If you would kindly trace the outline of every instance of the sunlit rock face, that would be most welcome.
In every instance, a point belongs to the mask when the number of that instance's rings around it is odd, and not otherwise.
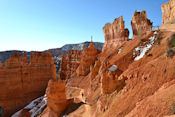
[[[104,37],[105,35],[105,41],[102,51],[104,51],[109,48],[113,49],[123,44],[123,42],[128,40],[129,34],[129,30],[127,29],[125,29],[124,20],[123,22],[123,18],[122,16],[120,17],[115,19],[113,23],[111,24],[109,23],[105,24],[104,28],[103,26]]]
[[[165,24],[170,22],[174,20],[175,20],[175,0],[170,0],[170,1],[162,5],[161,10],[162,8],[162,23]]]
[[[60,117],[68,106],[69,104],[73,103],[73,100],[71,99],[67,99],[66,96],[66,85],[65,81],[61,80],[50,80],[48,84],[47,91],[46,89],[47,100],[48,116],[48,117],[52,117],[52,115],[57,115],[55,116]]]
[[[146,11],[143,11],[139,12],[135,11],[135,12],[132,19],[131,24],[133,31],[133,39],[135,35],[136,36],[140,36],[141,37],[142,36],[148,32],[152,31],[152,23],[147,17]]]
[[[94,42],[92,42],[89,47],[83,50],[82,53],[81,58],[80,65],[77,69],[76,73],[79,75],[87,75],[90,71],[90,66],[95,63],[95,62],[97,59],[97,55],[99,52],[95,47],[93,43]]]
[[[7,60],[6,59],[5,65],[4,67],[0,67],[0,83],[1,81],[0,90],[0,106],[4,109],[4,113],[3,117],[8,117],[12,114],[16,112],[34,99],[38,97],[43,96],[49,80],[52,79],[56,79],[56,71],[52,56],[50,52],[46,53],[34,52],[33,56],[32,54],[29,63],[26,54],[22,55],[15,53]]]

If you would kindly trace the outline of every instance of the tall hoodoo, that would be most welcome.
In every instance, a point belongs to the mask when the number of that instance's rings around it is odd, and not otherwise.
[[[115,19],[113,23],[111,24],[109,23],[105,24],[104,28],[103,26],[103,30],[105,38],[105,43],[103,47],[103,50],[101,51],[105,51],[108,48],[115,48],[122,45],[124,41],[127,41],[129,36],[129,30],[127,29],[125,29],[124,20],[123,22],[123,18],[122,16],[120,17]]]
[[[62,80],[66,80],[67,76],[67,61],[66,56],[67,55],[63,54],[60,66],[59,74],[59,78]]]
[[[95,61],[97,58],[98,51],[95,47],[92,41],[88,48],[86,48],[82,51],[81,62],[80,60],[80,65],[77,69],[77,71],[76,71],[78,75],[87,75],[90,71],[90,66],[95,63]]]
[[[59,117],[63,114],[64,110],[68,107],[68,105],[72,103],[74,101],[71,99],[67,99],[66,96],[66,84],[64,80],[50,80],[48,84],[47,91],[46,89],[47,101],[47,107],[49,112],[48,116],[49,114],[49,117]]]
[[[147,33],[148,32],[152,31],[152,23],[147,17],[146,11],[144,11],[138,12],[136,10],[132,19],[131,24],[133,31],[133,37],[136,36],[140,36],[140,37]]]
[[[175,0],[170,0],[170,1],[162,5],[161,10],[162,8],[162,23],[165,24],[174,20],[175,20]]]

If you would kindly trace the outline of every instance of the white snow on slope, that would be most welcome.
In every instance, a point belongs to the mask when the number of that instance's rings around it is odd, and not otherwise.
[[[108,70],[110,71],[114,71],[113,72],[117,70],[118,67],[116,65],[112,65]]]
[[[42,111],[46,106],[47,98],[46,100],[46,95],[41,97],[40,97],[34,100],[28,105],[25,107],[23,108],[26,109],[30,109],[29,113],[30,112],[31,113],[31,117],[36,117],[36,115],[40,114]],[[12,117],[18,117],[20,113],[22,110],[23,109],[20,110],[11,116]]]
[[[134,61],[136,61],[142,58],[145,54],[152,46],[153,45],[155,40],[155,36],[153,36],[149,38],[149,43],[144,46],[140,46],[136,48],[135,49],[136,52],[140,51],[140,55],[139,55],[135,57]]]

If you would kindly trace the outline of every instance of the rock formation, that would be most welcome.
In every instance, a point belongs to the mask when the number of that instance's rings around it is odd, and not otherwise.
[[[89,47],[84,49],[82,52],[81,58],[80,65],[77,69],[76,73],[79,75],[87,75],[90,71],[90,66],[94,64],[97,58],[97,55],[99,52],[95,47],[92,41]]]
[[[65,110],[68,106],[69,105],[74,102],[72,101],[74,100],[70,99],[68,100],[66,97],[66,88],[65,81],[60,80],[56,81],[50,80],[48,84],[47,91],[46,89],[47,101],[47,107],[48,113],[47,111],[48,117],[60,117],[62,114],[63,116],[63,114]],[[44,114],[43,117],[45,117]]]
[[[175,23],[174,19],[175,21],[175,0],[170,0],[170,1],[162,5],[161,10],[162,8],[162,15],[163,13],[162,22],[163,24],[170,23],[172,21],[174,21]]]
[[[66,80],[67,76],[67,72],[66,74],[67,70],[67,61],[66,56],[67,55],[63,54],[60,66],[59,74],[59,78],[62,80]]]
[[[122,89],[123,88],[125,84],[124,79],[120,80],[118,78],[122,72],[121,73],[117,70],[117,66],[115,65],[112,66],[105,71],[103,71],[102,78],[102,93],[105,94],[109,94],[116,90],[118,90],[118,91]]]
[[[152,22],[148,19],[147,18],[146,11],[144,11],[138,12],[136,10],[132,19],[131,24],[133,31],[133,36],[140,36],[140,37],[147,33],[147,32],[151,32],[152,30]]]
[[[70,78],[72,74],[76,72],[76,70],[78,67],[80,63],[81,57],[81,52],[83,51],[77,50],[70,50],[68,53],[68,57],[67,72],[67,78]]]
[[[16,112],[27,104],[34,99],[43,95],[44,95],[47,84],[50,79],[56,79],[56,70],[54,65],[53,62],[52,56],[48,52],[46,56],[42,53],[35,52],[34,56],[31,56],[30,62],[29,64],[25,52],[23,56],[18,54],[19,53],[14,53],[11,58],[10,58],[6,61],[5,66],[0,68],[0,82],[2,83],[0,86],[0,106],[4,109],[4,113],[3,117],[8,117],[15,112]]]
[[[122,45],[124,41],[127,41],[129,36],[129,30],[127,29],[125,29],[124,20],[123,22],[123,18],[122,16],[120,17],[115,19],[113,23],[111,24],[109,23],[105,24],[104,28],[103,26],[103,30],[105,38],[105,43],[103,47],[102,51],[104,51],[108,48],[114,49],[115,48]]]

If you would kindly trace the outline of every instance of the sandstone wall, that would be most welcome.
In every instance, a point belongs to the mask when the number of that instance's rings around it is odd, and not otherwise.
[[[16,112],[34,99],[43,95],[44,95],[47,84],[50,79],[56,79],[56,71],[55,67],[53,63],[52,56],[50,56],[48,52],[45,56],[44,53],[37,53],[35,52],[34,56],[31,56],[31,63],[28,63],[27,57],[25,53],[24,56],[19,55],[18,53],[14,53],[11,58],[10,58],[6,61],[5,66],[0,68],[0,106],[4,109],[4,113],[3,117],[8,117],[12,114]]]
[[[136,12],[138,11],[136,11],[133,16],[131,23],[131,24],[133,31],[133,37],[136,36],[140,36],[140,37],[147,33],[148,32],[152,31],[152,23],[148,18],[147,20],[147,16],[146,11]]]
[[[162,8],[162,23],[165,24],[171,22],[173,20],[175,20],[175,0],[170,0],[170,1],[162,5],[161,10]]]
[[[124,20],[123,22],[123,18],[122,16],[120,17],[115,19],[113,23],[111,24],[109,23],[105,24],[104,28],[103,26],[104,37],[105,35],[105,41],[102,51],[104,51],[108,48],[114,49],[115,48],[122,45],[124,41],[127,41],[129,36],[129,30],[127,29],[125,29]]]

